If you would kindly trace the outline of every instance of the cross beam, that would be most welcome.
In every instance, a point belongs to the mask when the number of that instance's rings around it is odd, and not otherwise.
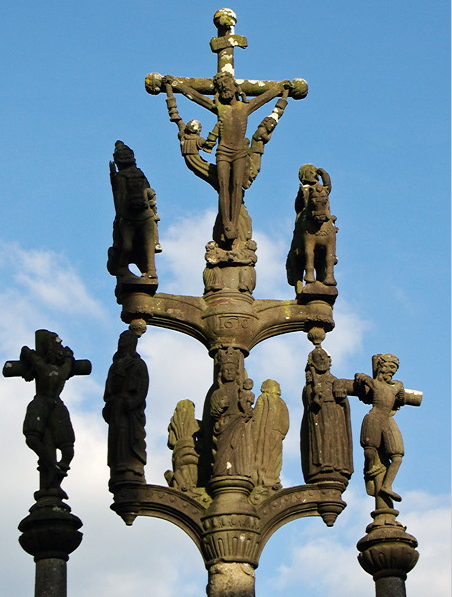
[[[247,37],[235,34],[234,28],[238,18],[231,9],[223,8],[216,12],[213,19],[218,31],[218,36],[211,39],[210,43],[211,51],[217,54],[217,73],[226,72],[234,76],[234,47],[246,48],[248,44]],[[279,82],[273,81],[246,79],[236,79],[242,90],[248,96],[257,96],[275,87]],[[196,78],[176,77],[175,81],[188,85],[200,93],[210,95],[215,93],[212,79],[206,78]],[[145,82],[146,91],[152,95],[158,95],[164,88],[162,81],[163,76],[155,72],[147,75]],[[308,94],[308,86],[306,80],[296,77],[292,81],[292,88],[288,95],[294,99],[303,99]],[[176,93],[180,91],[174,89]]]

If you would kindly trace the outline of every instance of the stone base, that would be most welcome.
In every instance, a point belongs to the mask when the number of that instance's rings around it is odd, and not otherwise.
[[[300,304],[306,304],[311,301],[316,300],[321,300],[326,302],[331,305],[333,305],[338,295],[338,291],[336,286],[325,285],[321,282],[316,281],[312,283],[308,283],[303,286],[297,284],[296,291],[296,295],[297,299]]]
[[[367,526],[368,534],[358,542],[357,547],[360,552],[358,560],[362,568],[367,572],[372,575],[377,585],[377,597],[388,595],[392,597],[404,597],[405,593],[404,582],[408,573],[417,563],[420,554],[415,549],[418,544],[416,538],[405,531],[405,527],[395,519],[398,512],[390,508],[373,511],[372,515],[374,522]],[[397,585],[397,592],[385,593],[387,585],[393,588]],[[378,587],[384,592],[379,593]]]
[[[67,561],[71,553],[81,544],[82,534],[79,530],[82,525],[81,520],[70,512],[70,507],[59,499],[45,496],[30,508],[30,514],[19,523],[19,530],[23,533],[18,540],[25,551],[33,556],[36,562],[43,559],[56,559]]]

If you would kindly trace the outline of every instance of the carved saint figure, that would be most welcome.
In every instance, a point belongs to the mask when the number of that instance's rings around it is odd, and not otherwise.
[[[309,353],[306,368],[306,383],[302,396],[304,411],[301,427],[301,449],[303,474],[307,483],[323,480],[337,480],[347,483],[353,471],[352,446],[352,440],[349,403],[347,397],[347,380],[338,379],[330,373],[331,359],[327,352],[322,348],[318,346]]]
[[[198,480],[198,467],[199,455],[197,449],[197,440],[200,428],[200,423],[195,417],[194,403],[189,400],[183,400],[178,402],[168,428],[168,446],[173,452],[172,458],[173,470],[165,472],[165,477],[170,487],[174,487],[183,491],[187,491],[197,486]]]
[[[287,99],[289,92],[288,87],[283,90],[282,96],[276,103],[271,115],[265,117],[258,126],[252,137],[249,152],[249,156],[247,172],[243,185],[243,189],[248,189],[254,181],[259,173],[261,168],[261,163],[265,145],[270,141],[272,134],[284,112],[287,105]]]
[[[156,279],[155,258],[155,252],[161,252],[158,236],[157,223],[159,219],[156,208],[156,193],[150,186],[143,172],[137,167],[133,151],[121,141],[117,141],[115,145],[114,162],[110,162],[110,177],[115,205],[116,215],[113,226],[113,245],[109,250],[107,268],[110,274],[118,276],[132,275],[128,267],[132,263],[137,265],[143,278]]]
[[[334,266],[337,262],[336,251],[336,234],[338,229],[335,225],[336,217],[331,215],[330,210],[329,195],[331,191],[331,181],[327,172],[321,168],[317,168],[311,164],[302,165],[299,171],[300,187],[295,202],[296,219],[292,242],[286,263],[288,282],[295,287],[298,295],[302,292],[303,280],[309,284],[316,281],[328,286],[336,286],[336,281],[334,277]],[[318,180],[321,176],[323,185]]]
[[[222,70],[213,77],[213,83],[215,95],[213,100],[199,92],[193,87],[175,78],[168,75],[163,78],[163,83],[172,87],[175,91],[183,93],[186,97],[216,114],[218,119],[218,126],[215,132],[218,137],[216,160],[219,194],[219,213],[222,225],[223,240],[232,241],[238,238],[239,232],[238,224],[243,195],[242,187],[249,174],[246,170],[249,163],[249,152],[248,141],[245,137],[248,120],[248,116],[273,98],[281,94],[292,85],[288,80],[277,84],[260,95],[248,101],[232,74]]]
[[[402,497],[392,490],[392,484],[401,464],[404,453],[403,439],[398,426],[393,417],[396,411],[406,403],[403,383],[392,379],[399,366],[399,359],[391,354],[380,354],[373,357],[374,369],[374,378],[362,373],[355,374],[355,384],[359,399],[367,404],[372,404],[372,409],[364,418],[361,430],[361,446],[363,447],[365,460],[364,471],[367,494],[374,496],[386,496],[395,501],[401,501]]]
[[[36,351],[24,345],[21,351],[20,360],[25,367],[23,377],[28,381],[35,380],[36,386],[36,395],[28,406],[23,426],[23,431],[27,444],[39,457],[38,463],[40,474],[40,490],[59,490],[62,479],[66,476],[74,455],[74,445],[75,437],[68,410],[61,399],[60,395],[67,380],[74,375],[74,366],[75,362],[72,350],[68,347],[62,346],[61,340],[56,333],[45,330],[39,330],[36,334]],[[57,449],[61,454],[61,458],[57,461]]]
[[[213,465],[213,476],[236,475],[251,476],[250,431],[250,424],[252,413],[246,405],[246,394],[245,396],[245,405],[241,399],[243,388],[242,376],[240,369],[238,356],[235,349],[225,349],[221,354],[217,387],[213,392],[210,398],[210,413],[213,423],[214,460]]]
[[[270,487],[275,490],[281,488],[280,474],[282,466],[282,443],[289,428],[289,415],[287,407],[281,396],[280,386],[276,381],[267,380],[262,383],[261,394],[256,401],[252,426],[253,444],[255,456],[255,467],[253,471],[253,480],[256,486]]]
[[[206,245],[206,251],[205,255],[206,267],[203,273],[203,277],[205,293],[218,291],[226,288],[232,290],[251,293],[254,290],[256,282],[256,275],[254,267],[257,260],[256,252],[257,246],[254,240],[249,240],[245,241],[236,241],[233,248],[230,250],[221,249],[216,242],[210,241]]]
[[[134,332],[128,330],[121,333],[118,343],[118,349],[113,358],[113,362],[109,370],[104,395],[105,405],[102,412],[104,419],[109,424],[108,443],[108,463],[111,473],[110,483],[119,480],[130,480],[144,483],[144,466],[146,462],[145,423],[145,410],[149,381],[147,366],[136,351],[138,338]]]

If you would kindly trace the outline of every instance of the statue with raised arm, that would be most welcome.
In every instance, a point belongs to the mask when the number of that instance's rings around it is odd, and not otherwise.
[[[364,418],[361,430],[361,445],[364,450],[364,473],[367,493],[377,498],[381,496],[396,501],[401,501],[402,497],[393,490],[392,485],[401,464],[404,453],[403,439],[398,426],[393,417],[399,408],[406,403],[404,386],[401,381],[393,380],[393,375],[397,372],[399,365],[399,359],[391,354],[378,354],[373,357],[374,377],[361,373],[355,374],[355,389],[360,400],[367,404],[372,404],[372,409]]]
[[[172,90],[183,94],[193,101],[217,115],[218,122],[213,134],[212,139],[217,137],[216,164],[217,169],[219,200],[219,213],[222,224],[222,240],[226,242],[236,240],[239,235],[238,223],[243,196],[242,186],[249,177],[247,170],[249,166],[249,143],[245,136],[249,115],[278,95],[282,95],[285,89],[289,89],[293,85],[288,81],[280,82],[249,101],[232,74],[226,71],[220,71],[213,78],[214,100],[211,99],[180,79],[168,75],[162,78],[168,92],[172,88],[168,97],[173,103]]]
[[[121,141],[117,141],[115,145],[114,162],[110,162],[110,177],[114,200],[116,215],[113,226],[113,246],[109,249],[107,268],[110,274],[122,277],[129,277],[133,276],[129,269],[129,264],[136,264],[141,273],[141,277],[157,283],[157,277],[155,265],[155,252],[161,252],[161,247],[159,243],[157,223],[159,219],[156,207],[156,193],[150,186],[143,172],[137,167],[133,151]]]
[[[105,404],[102,413],[105,420],[109,424],[108,439],[108,463],[111,472],[110,484],[122,480],[145,483],[144,472],[144,466],[146,462],[145,421],[145,410],[149,381],[147,366],[136,351],[138,339],[137,335],[130,329],[121,333],[118,343],[118,349],[113,358],[113,362],[109,370],[105,388],[104,398]]]

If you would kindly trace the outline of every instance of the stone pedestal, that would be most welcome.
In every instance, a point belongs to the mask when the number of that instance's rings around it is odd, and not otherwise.
[[[407,533],[404,526],[395,519],[399,512],[391,508],[383,508],[372,512],[373,522],[366,529],[367,535],[358,542],[357,547],[360,552],[358,559],[361,566],[365,571],[372,575],[375,582],[376,597],[406,597],[405,582],[408,572],[413,569],[419,559],[419,554],[416,550],[417,542],[415,537]]]
[[[19,523],[19,530],[23,533],[18,540],[25,551],[33,556],[36,563],[35,592],[35,597],[67,597],[67,577],[66,564],[70,554],[81,544],[82,534],[79,530],[82,525],[81,520],[70,512],[71,508],[59,498],[54,496],[43,496],[30,508],[30,514]]]

